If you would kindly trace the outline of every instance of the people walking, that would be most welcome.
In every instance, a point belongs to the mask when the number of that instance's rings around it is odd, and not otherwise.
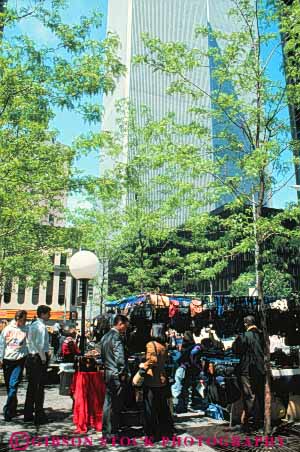
[[[37,319],[32,322],[29,328],[28,337],[28,356],[26,360],[26,370],[28,382],[24,411],[24,421],[29,422],[33,421],[37,424],[42,424],[48,422],[44,410],[44,388],[46,377],[46,371],[49,358],[49,336],[45,322],[49,320],[50,316],[51,308],[42,304],[37,310]]]
[[[168,399],[172,396],[165,370],[165,365],[167,358],[166,338],[164,332],[164,324],[152,324],[151,340],[146,344],[146,361],[139,366],[145,370],[144,391],[144,419],[145,423],[144,427],[145,433],[148,437],[152,437],[154,441],[159,441],[164,436],[169,437],[174,433],[173,422],[168,403]]]
[[[113,322],[113,326],[109,332],[104,335],[100,342],[100,347],[101,357],[103,361],[105,370],[105,375],[106,391],[103,412],[102,434],[109,442],[113,437],[117,437],[120,426],[120,416],[124,403],[124,391],[126,383],[127,371],[127,365],[125,355],[125,351],[122,336],[127,330],[129,323],[127,317],[120,315],[116,315]]]
[[[259,427],[263,420],[264,406],[264,393],[265,381],[264,358],[264,345],[262,333],[255,324],[255,318],[251,315],[244,318],[244,325],[247,331],[239,336],[235,341],[232,348],[240,357],[240,362],[237,369],[237,374],[242,395],[244,410],[242,425],[243,430],[248,431],[253,423],[254,428]]]
[[[7,326],[3,330],[0,337],[0,367],[3,367],[4,377],[7,393],[7,400],[3,410],[4,414],[4,420],[9,421],[16,415],[17,405],[17,392],[19,384],[22,378],[25,361],[28,352],[26,339],[28,328],[25,327],[27,317],[27,313],[24,309],[16,312],[14,320]]]

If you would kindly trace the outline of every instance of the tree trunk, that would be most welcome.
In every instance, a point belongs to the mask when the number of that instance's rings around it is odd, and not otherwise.
[[[210,302],[212,302],[213,298],[213,281],[211,280],[209,280],[210,290]]]
[[[264,419],[264,434],[268,436],[271,432],[271,377],[270,354],[270,345],[269,336],[267,328],[267,324],[266,311],[264,301],[263,281],[262,270],[262,248],[259,242],[257,240],[256,244],[258,252],[257,259],[257,264],[258,276],[257,280],[258,284],[258,293],[260,316],[262,330],[263,334],[264,342],[264,350],[265,360],[264,360],[266,380],[265,383],[265,397],[264,404],[265,402]]]
[[[104,292],[105,282],[105,267],[106,263],[105,259],[103,259],[102,264],[102,273],[101,280],[100,297],[100,315],[102,315],[103,311]]]
[[[140,251],[139,255],[140,261],[140,265],[141,269],[144,269],[144,259],[145,255],[144,252],[145,248],[144,244],[143,235],[141,230],[139,230],[138,234],[138,238],[140,246]],[[143,293],[144,291],[144,281],[141,281],[140,288],[140,292]]]
[[[7,0],[0,0],[0,14],[3,14],[5,11],[6,6],[7,2]],[[3,23],[0,23],[0,40],[2,40],[3,33],[4,29]]]

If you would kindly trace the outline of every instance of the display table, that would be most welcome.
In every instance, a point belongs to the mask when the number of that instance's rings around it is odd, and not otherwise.
[[[282,369],[272,369],[272,376],[275,378],[293,376],[300,375],[300,369],[298,368],[286,368]]]
[[[283,368],[281,369],[271,369],[272,377],[272,381],[271,388],[273,392],[279,395],[287,408],[289,399],[289,394],[292,393],[299,395],[300,393],[300,368]]]
[[[89,427],[93,428],[97,431],[102,431],[102,421],[103,407],[105,395],[105,387],[103,371],[98,372],[77,372],[74,374],[72,384],[70,390],[74,400],[73,413],[73,422],[76,426],[76,433],[86,433]]]

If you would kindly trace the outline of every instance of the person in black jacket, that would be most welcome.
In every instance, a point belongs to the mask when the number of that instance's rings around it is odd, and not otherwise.
[[[259,427],[263,419],[264,407],[264,394],[265,380],[264,357],[264,343],[262,334],[255,324],[255,320],[253,316],[248,316],[244,318],[244,325],[247,331],[237,338],[232,347],[234,352],[238,354],[240,358],[240,362],[237,368],[237,374],[241,390],[244,409],[244,418],[242,422],[242,426],[245,431],[249,430],[251,421],[255,427]]]
[[[125,351],[122,336],[127,330],[129,323],[127,317],[120,315],[116,315],[114,319],[113,326],[109,332],[104,335],[100,342],[100,349],[101,357],[103,361],[105,370],[105,375],[106,391],[103,412],[102,436],[108,440],[112,440],[112,437],[117,437],[119,426],[120,428],[120,412],[122,411],[124,400],[124,386],[126,383],[127,365],[125,355]]]

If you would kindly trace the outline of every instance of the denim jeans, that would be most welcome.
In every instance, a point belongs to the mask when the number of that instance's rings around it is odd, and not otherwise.
[[[25,362],[25,358],[17,360],[13,360],[3,359],[3,367],[5,383],[7,391],[7,401],[3,409],[5,418],[9,418],[14,417],[16,413],[17,403],[17,392],[18,386],[22,378],[23,371]]]

